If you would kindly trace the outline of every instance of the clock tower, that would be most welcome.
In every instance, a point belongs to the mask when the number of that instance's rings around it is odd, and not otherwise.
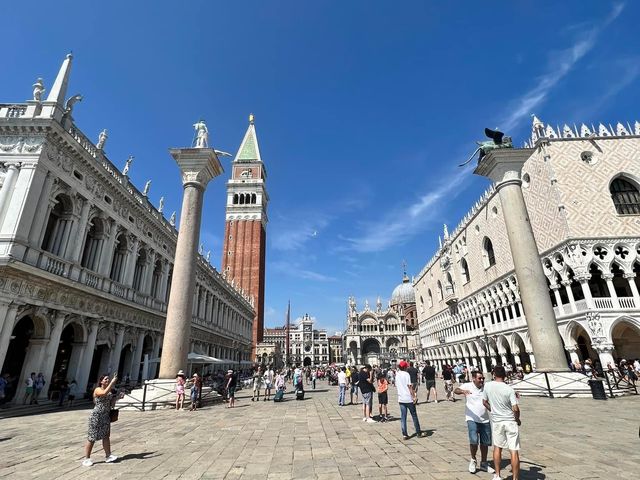
[[[266,235],[268,195],[265,188],[266,172],[260,153],[254,122],[254,116],[250,115],[248,129],[232,164],[232,173],[227,185],[226,222],[222,258],[222,270],[228,281],[232,281],[254,299],[255,318],[253,323],[252,350],[251,358],[255,358],[256,345],[263,340],[264,318],[265,271]]]

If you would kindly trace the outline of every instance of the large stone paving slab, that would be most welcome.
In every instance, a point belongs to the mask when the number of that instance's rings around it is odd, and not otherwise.
[[[309,390],[305,401],[297,401],[288,393],[283,403],[251,402],[246,391],[241,392],[237,409],[217,405],[194,412],[182,411],[122,412],[112,431],[112,449],[122,458],[114,464],[104,464],[102,447],[97,444],[93,457],[95,464],[92,468],[81,467],[88,410],[66,411],[0,420],[0,478],[23,479],[31,478],[207,479],[339,479],[343,478],[447,480],[491,479],[486,472],[468,474],[468,450],[463,401],[420,404],[418,410],[422,428],[430,433],[427,438],[401,440],[395,391],[390,389],[390,412],[395,417],[393,422],[370,424],[361,422],[360,406],[337,407],[337,389],[320,382],[317,392]],[[640,397],[629,397],[612,400],[522,398],[522,479],[640,479],[640,452],[638,436]],[[508,466],[502,476],[511,478]]]

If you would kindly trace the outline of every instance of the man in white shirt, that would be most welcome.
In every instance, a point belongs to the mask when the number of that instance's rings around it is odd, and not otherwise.
[[[409,373],[407,371],[409,364],[403,360],[398,363],[399,370],[395,378],[398,398],[401,414],[401,428],[404,441],[409,439],[407,428],[407,409],[411,414],[416,433],[417,437],[425,437],[427,433],[421,431],[416,409],[417,395],[413,387]]]
[[[492,427],[493,455],[494,467],[496,471],[492,480],[500,480],[500,465],[503,448],[509,448],[511,455],[511,461],[513,480],[518,480],[520,471],[519,458],[520,443],[519,439],[520,413],[517,397],[512,387],[504,383],[506,372],[504,366],[495,366],[494,371],[494,381],[485,384],[483,394],[483,404],[490,412]]]
[[[347,379],[345,371],[345,367],[341,367],[338,373],[339,399],[338,397],[339,406],[345,406],[345,398],[347,382]]]
[[[471,460],[469,466],[469,473],[476,473],[478,466],[476,455],[480,444],[481,458],[480,468],[490,473],[494,473],[494,471],[488,464],[487,460],[488,446],[491,445],[491,430],[489,413],[483,403],[484,376],[482,372],[476,371],[471,372],[471,382],[463,384],[456,388],[454,393],[460,395],[464,395],[466,399],[465,412],[465,418],[467,423],[470,445]]]
[[[270,364],[265,371],[263,376],[263,380],[265,388],[264,397],[264,401],[270,400],[271,392],[272,391],[275,374]]]

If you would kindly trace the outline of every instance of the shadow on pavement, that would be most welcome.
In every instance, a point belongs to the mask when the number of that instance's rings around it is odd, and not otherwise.
[[[144,452],[142,453],[132,453],[124,455],[118,458],[114,463],[118,463],[123,462],[127,460],[140,459],[147,459],[155,457],[160,456],[160,454],[156,454],[156,452]]]

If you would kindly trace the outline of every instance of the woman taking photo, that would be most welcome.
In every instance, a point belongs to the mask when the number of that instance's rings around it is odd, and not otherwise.
[[[88,467],[94,465],[90,458],[94,443],[98,440],[102,440],[103,447],[106,458],[105,462],[110,463],[116,460],[117,456],[111,454],[110,437],[110,412],[117,399],[115,395],[111,391],[117,380],[117,373],[111,379],[106,375],[100,376],[99,385],[93,392],[94,407],[89,417],[87,441],[85,448],[85,457],[81,465]]]

